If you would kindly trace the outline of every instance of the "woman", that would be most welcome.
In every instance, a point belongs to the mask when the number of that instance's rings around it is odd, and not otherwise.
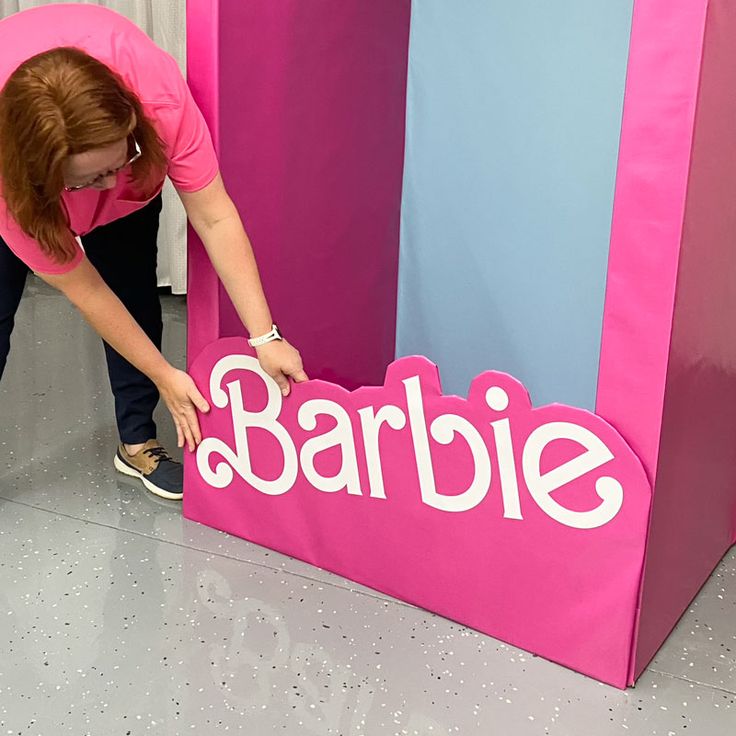
[[[157,441],[152,414],[160,395],[173,416],[179,445],[192,451],[201,439],[195,408],[206,413],[209,407],[189,376],[168,363],[161,354],[161,316],[156,277],[156,239],[164,177],[168,175],[255,345],[261,366],[278,382],[285,396],[289,391],[289,378],[307,381],[298,351],[281,338],[272,321],[249,241],[238,214],[223,185],[210,135],[173,58],[156,46],[137,26],[113,11],[94,5],[60,4],[29,9],[0,21],[0,330],[0,377],[5,365],[14,318],[29,269],[66,295],[103,339],[121,440],[113,464],[122,473],[141,478],[148,489],[164,498],[182,498],[182,468]]]

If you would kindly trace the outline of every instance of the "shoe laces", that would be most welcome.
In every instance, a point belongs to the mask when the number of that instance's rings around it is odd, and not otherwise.
[[[151,457],[156,459],[159,463],[168,460],[173,460],[169,454],[164,447],[160,446],[156,446],[158,447],[149,448],[143,451]]]

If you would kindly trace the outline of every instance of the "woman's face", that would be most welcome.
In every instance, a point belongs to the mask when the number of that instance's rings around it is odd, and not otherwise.
[[[64,185],[68,187],[83,187],[98,190],[105,190],[113,188],[116,184],[118,174],[114,172],[124,166],[130,157],[129,146],[129,140],[126,138],[106,147],[92,150],[70,156],[63,165],[64,179]]]

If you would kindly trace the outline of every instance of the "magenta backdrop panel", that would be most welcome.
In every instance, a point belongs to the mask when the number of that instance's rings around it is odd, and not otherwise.
[[[301,350],[308,374],[352,386],[379,382],[394,354],[400,213],[410,0],[323,0],[314,3],[301,0],[219,0],[215,17],[204,26],[215,24],[219,51],[217,75],[212,67],[211,50],[192,47],[205,58],[201,71],[198,58],[189,58],[189,72],[200,78],[195,86],[209,98],[216,89],[215,114],[210,117],[218,129],[220,163],[225,183],[243,218],[255,250],[274,318],[287,337]],[[199,258],[191,278],[190,308],[197,331],[196,309],[212,309],[208,269]],[[243,335],[245,331],[221,287],[215,319],[221,336]],[[212,337],[205,328],[202,341],[195,335],[190,342],[190,360]],[[189,0],[189,12],[213,3]],[[206,296],[199,305],[200,280]]]
[[[467,399],[442,395],[437,368],[424,357],[404,357],[390,366],[384,384],[349,392],[337,385],[317,380],[297,385],[285,401],[242,338],[229,338],[208,345],[190,369],[213,409],[201,418],[204,439],[194,457],[187,454],[187,487],[183,508],[187,517],[294,556],[463,623],[622,688],[626,685],[652,492],[640,462],[616,432],[600,418],[584,410],[560,405],[532,408],[525,387],[507,374],[489,371],[474,379]]]
[[[710,0],[708,12],[684,226],[680,256],[653,511],[644,584],[636,670],[639,675],[729,546],[736,540],[736,332],[736,134],[736,5],[728,0]]]

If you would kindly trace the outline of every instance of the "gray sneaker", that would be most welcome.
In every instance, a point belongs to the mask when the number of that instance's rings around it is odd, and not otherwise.
[[[120,472],[128,476],[140,478],[146,488],[156,495],[166,499],[179,500],[183,498],[183,465],[173,460],[166,450],[155,438],[146,442],[143,448],[134,455],[128,454],[123,444],[119,446],[114,459],[114,466]]]

